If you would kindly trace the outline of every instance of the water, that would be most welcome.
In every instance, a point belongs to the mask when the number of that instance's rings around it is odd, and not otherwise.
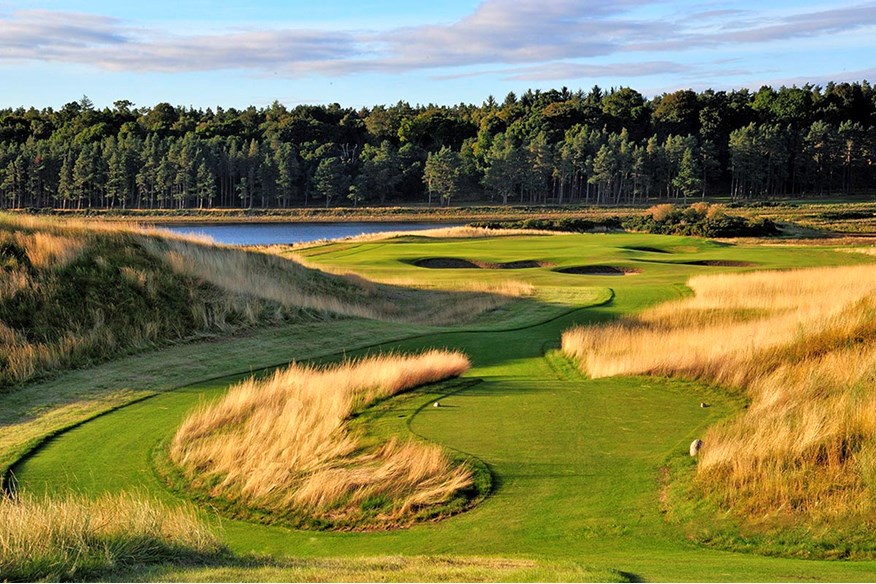
[[[219,243],[230,245],[256,245],[289,244],[313,241],[323,239],[333,239],[370,233],[393,231],[414,231],[463,225],[459,223],[397,222],[349,222],[327,223],[294,223],[220,223],[212,224],[156,225],[171,232],[189,234],[206,235]]]

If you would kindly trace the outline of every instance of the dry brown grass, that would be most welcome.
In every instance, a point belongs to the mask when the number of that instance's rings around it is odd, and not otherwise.
[[[4,581],[63,581],[90,578],[125,565],[201,560],[223,553],[223,547],[216,538],[198,519],[194,511],[188,508],[172,508],[128,494],[106,495],[94,500],[71,496],[55,499],[26,496],[0,498],[0,578]]]
[[[202,238],[176,235],[131,224],[72,221],[0,214],[0,387],[19,383],[50,372],[105,360],[121,353],[202,335],[224,334],[245,327],[286,321],[340,316],[429,325],[448,325],[466,322],[512,301],[511,286],[458,291],[428,290],[376,283],[351,274],[336,275],[308,267],[290,259],[212,244]]]
[[[239,296],[249,295],[284,306],[320,312],[378,320],[433,325],[447,325],[470,321],[479,315],[504,305],[524,293],[524,286],[473,286],[453,291],[426,291],[414,286],[409,287],[396,284],[383,284],[343,270],[333,270],[309,264],[302,256],[281,257],[271,253],[263,253],[175,238],[168,240],[152,239],[146,246],[157,256],[162,257],[175,272],[204,280],[227,292]]]
[[[582,368],[595,377],[624,374],[681,375],[743,389],[751,400],[750,407],[739,417],[710,429],[705,435],[697,472],[698,482],[724,505],[752,517],[788,513],[801,513],[824,519],[872,513],[876,466],[876,265],[860,266],[698,277],[689,281],[695,296],[660,306],[618,324],[569,330],[563,336],[563,350],[581,360]]]
[[[190,274],[173,275],[164,265],[162,246],[179,245],[204,246],[192,240],[160,239],[124,224],[102,225],[78,221],[64,222],[31,217],[0,214],[0,387],[13,385],[49,372],[104,360],[117,354],[202,334],[210,334],[269,321],[298,317],[298,307],[290,308],[251,294],[235,294],[210,285]]]
[[[397,556],[376,557],[335,557],[261,559],[248,562],[238,566],[210,566],[203,568],[188,568],[184,570],[169,568],[131,574],[132,581],[149,582],[161,581],[178,582],[593,582],[628,582],[627,574],[608,568],[594,568],[574,562],[449,555],[445,556]]]
[[[524,298],[533,296],[536,292],[536,288],[532,283],[516,280],[482,281],[478,280],[425,282],[414,278],[375,278],[374,281],[390,285],[408,288],[415,288],[429,290],[442,290],[475,293],[484,293],[509,298]]]
[[[392,439],[374,448],[364,448],[360,437],[349,430],[349,417],[376,401],[413,387],[459,375],[469,368],[469,360],[460,353],[434,350],[418,355],[383,355],[324,368],[294,364],[263,381],[251,379],[232,388],[220,402],[204,406],[186,419],[173,440],[169,455],[195,489],[249,508],[265,509],[300,525],[330,524],[341,527],[383,527],[410,523],[422,509],[445,503],[473,481],[470,471],[452,464],[440,447]]]
[[[351,273],[329,271],[303,264],[295,259],[282,258],[274,255],[175,239],[171,240],[155,240],[154,250],[175,272],[204,280],[231,294],[253,296],[287,307],[300,308],[311,311],[378,320],[427,324],[448,324],[466,319],[506,303],[507,299],[482,293],[456,299],[464,305],[461,311],[447,296],[430,295],[399,287],[383,286]],[[419,305],[420,310],[413,311],[408,308]]]
[[[876,256],[876,246],[872,246],[870,247],[848,248],[838,250],[850,253],[859,253],[867,255],[872,255]]]

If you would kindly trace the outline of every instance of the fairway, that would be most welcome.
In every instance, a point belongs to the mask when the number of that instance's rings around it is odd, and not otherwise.
[[[359,273],[367,278],[451,289],[472,282],[498,284],[506,279],[533,284],[535,293],[461,327],[422,327],[397,336],[404,339],[382,344],[336,338],[327,351],[325,338],[285,356],[285,360],[305,360],[329,353],[328,361],[386,350],[458,349],[468,355],[473,366],[462,378],[423,387],[384,402],[365,414],[368,430],[389,435],[414,435],[485,463],[493,475],[493,491],[473,509],[440,522],[420,524],[405,530],[370,532],[305,531],[221,518],[204,510],[234,552],[301,558],[404,556],[481,557],[538,560],[544,566],[522,577],[530,579],[604,579],[696,581],[773,580],[876,581],[876,562],[809,561],[733,553],[695,546],[661,514],[660,471],[669,459],[686,459],[689,444],[710,425],[741,410],[743,403],[720,389],[689,381],[648,377],[586,378],[557,350],[562,332],[575,325],[606,321],[690,293],[683,283],[694,274],[872,262],[872,257],[816,247],[746,247],[681,237],[623,234],[590,234],[469,239],[434,239],[413,235],[379,241],[331,243],[300,252],[313,265]],[[192,407],[223,394],[230,384],[250,374],[244,366],[239,375],[217,379],[193,378],[185,385],[96,418],[55,437],[12,468],[21,489],[36,492],[143,492],[173,504],[185,496],[169,490],[155,472],[156,457]],[[150,578],[211,579],[210,572],[169,568],[152,572]],[[229,567],[216,578],[243,578],[243,568]],[[555,568],[569,562],[586,566],[589,572]],[[279,573],[261,573],[265,579],[289,577]],[[425,260],[442,258],[440,269]]]

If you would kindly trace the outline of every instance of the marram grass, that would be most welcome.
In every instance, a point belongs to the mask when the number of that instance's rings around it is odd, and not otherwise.
[[[454,464],[439,446],[395,439],[367,448],[349,426],[350,418],[370,404],[414,387],[460,375],[469,368],[469,360],[459,352],[433,350],[417,355],[381,355],[326,368],[293,364],[264,380],[251,379],[232,388],[224,398],[191,414],[179,429],[170,447],[170,460],[178,466],[193,489],[244,508],[253,509],[298,526],[368,529],[406,525],[457,499],[473,484],[472,473],[464,466]]]
[[[748,520],[804,521],[814,525],[835,522],[864,524],[874,517],[876,454],[876,265],[696,277],[689,280],[695,296],[659,306],[616,324],[571,329],[563,334],[563,351],[579,359],[583,369],[592,376],[648,374],[693,377],[743,391],[751,404],[740,416],[707,430],[697,464],[696,484],[722,508]]]
[[[274,255],[215,245],[203,240],[125,224],[103,224],[0,214],[0,390],[63,370],[87,366],[125,354],[201,336],[225,335],[245,327],[343,317],[435,325],[462,323],[506,304],[526,291],[520,287],[456,291],[424,290],[373,283],[356,276],[329,274]]]
[[[227,555],[226,549],[190,508],[177,507],[171,508],[130,493],[90,499],[71,495],[62,498],[34,497],[24,495],[0,498],[0,581],[20,581],[90,579],[106,573],[134,566],[175,563],[180,564],[201,563]]]

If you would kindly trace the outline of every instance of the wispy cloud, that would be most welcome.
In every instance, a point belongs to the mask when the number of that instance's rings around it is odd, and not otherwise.
[[[693,66],[670,61],[645,61],[643,62],[600,64],[592,64],[569,62],[556,62],[543,65],[494,69],[486,69],[470,72],[448,74],[435,76],[439,80],[448,80],[478,77],[488,75],[496,75],[505,80],[512,81],[551,81],[585,77],[592,78],[642,77],[656,75],[688,73],[694,70]]]
[[[639,0],[484,0],[472,13],[454,23],[431,24],[378,31],[287,28],[218,30],[210,34],[173,33],[105,16],[37,10],[20,10],[0,16],[0,61],[42,61],[88,64],[109,70],[183,72],[237,69],[257,74],[274,73],[289,76],[440,70],[446,79],[470,75],[456,70],[473,67],[496,73],[509,80],[549,80],[573,77],[634,76],[688,72],[691,68],[675,59],[655,59],[654,55],[674,51],[691,54],[704,47],[735,43],[749,45],[876,28],[876,1],[828,9],[780,14],[720,9],[684,15],[641,16],[644,6],[653,9],[656,3]],[[644,55],[640,63],[606,64],[595,61],[631,52]]]
[[[67,13],[42,10],[18,11],[7,18],[0,18],[0,57],[8,58],[52,59],[64,52],[80,51],[91,47],[103,47],[107,48],[125,43],[128,32],[124,24],[114,18],[77,13]]]
[[[725,21],[717,32],[698,32],[681,26],[669,40],[663,39],[640,43],[631,43],[626,46],[627,51],[686,50],[711,46],[735,44],[746,45],[778,41],[783,41],[876,28],[876,1],[836,8],[782,15],[760,14],[748,12],[738,14],[739,18],[733,18]]]

